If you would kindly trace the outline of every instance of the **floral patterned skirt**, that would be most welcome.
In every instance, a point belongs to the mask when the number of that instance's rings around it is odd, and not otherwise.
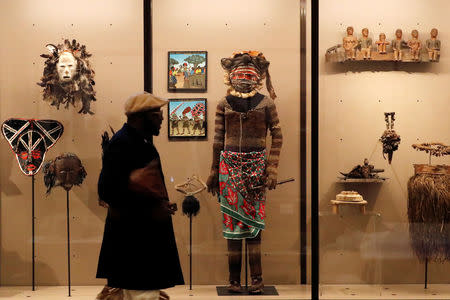
[[[265,228],[265,188],[264,183],[266,163],[266,150],[259,152],[253,152],[245,153],[226,151],[222,151],[220,158],[219,181],[219,199],[221,210],[223,217],[223,234],[225,239],[238,239],[253,238],[257,236],[259,232]]]

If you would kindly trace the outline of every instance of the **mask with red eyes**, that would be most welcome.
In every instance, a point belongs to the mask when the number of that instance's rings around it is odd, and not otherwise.
[[[258,85],[260,81],[260,76],[256,68],[253,64],[249,64],[245,66],[238,66],[232,69],[230,73],[230,78],[231,84],[236,91],[240,92],[247,93],[255,89]]]
[[[270,62],[266,60],[263,54],[257,51],[241,51],[243,52],[233,53],[233,57],[227,58],[223,58],[220,63],[225,71],[225,84],[230,86],[228,93],[239,97],[245,98],[254,95],[258,89],[262,87],[262,80],[266,78],[266,86],[271,98],[275,99],[276,95],[271,82],[271,78],[268,69]]]
[[[57,141],[63,133],[63,127],[60,122],[53,120],[37,120],[15,119],[7,119],[2,125],[2,133],[8,141],[15,155],[21,170],[25,175],[31,176],[37,174],[39,171],[45,158],[46,153]]]

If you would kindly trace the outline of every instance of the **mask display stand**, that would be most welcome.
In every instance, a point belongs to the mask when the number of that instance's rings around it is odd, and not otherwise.
[[[69,192],[67,189],[66,193],[67,207],[67,249],[68,269],[68,296],[71,297],[71,270],[70,265],[71,267],[70,260],[70,226],[69,201]]]
[[[35,178],[33,174],[31,178],[32,180],[32,291],[35,291]]]
[[[190,268],[189,282],[189,286],[190,286],[189,290],[192,290],[192,214],[189,215],[190,228],[190,232],[189,237],[190,235],[189,243],[190,263],[189,270]]]

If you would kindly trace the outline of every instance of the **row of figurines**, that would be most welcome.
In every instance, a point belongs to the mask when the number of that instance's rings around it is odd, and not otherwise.
[[[420,52],[423,47],[422,43],[419,39],[419,34],[418,30],[412,30],[411,35],[411,39],[405,42],[403,38],[403,33],[401,29],[397,29],[395,33],[395,38],[390,42],[386,40],[386,36],[383,32],[379,34],[379,39],[375,42],[378,54],[387,54],[387,45],[391,45],[394,56],[394,60],[401,61],[403,56],[403,48],[409,48],[413,60],[420,61]],[[354,31],[353,27],[349,26],[347,29],[347,34],[343,39],[343,46],[347,59],[356,60],[356,51],[358,47],[363,55],[364,59],[371,59],[371,54],[373,45],[372,38],[369,37],[369,30],[366,28],[362,29],[362,36],[358,39],[353,35]],[[430,61],[437,61],[440,55],[441,43],[437,38],[438,32],[437,28],[433,28],[430,33],[430,39],[426,40],[425,47],[428,53]]]

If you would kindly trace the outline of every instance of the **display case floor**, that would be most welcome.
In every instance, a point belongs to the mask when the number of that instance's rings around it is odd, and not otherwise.
[[[321,299],[356,299],[360,300],[365,299],[397,299],[402,300],[413,299],[417,300],[428,299],[450,299],[450,285],[440,284],[430,284],[425,291],[422,285],[415,284],[411,285],[404,285],[321,285],[320,288]],[[166,290],[172,300],[185,300],[189,299],[214,300],[219,299],[223,300],[268,299],[310,299],[311,291],[310,286],[292,285],[276,285],[279,296],[258,295],[252,296],[217,296],[216,285],[200,285],[194,286],[191,292],[188,286],[179,286]],[[26,286],[12,286],[8,287],[2,286],[0,289],[0,300],[17,300],[21,299],[46,300],[59,300],[63,299],[80,300],[94,300],[96,295],[102,288],[102,286],[74,286],[72,289],[72,297],[67,297],[67,287],[63,286],[38,286],[36,291],[32,292],[30,287]]]

